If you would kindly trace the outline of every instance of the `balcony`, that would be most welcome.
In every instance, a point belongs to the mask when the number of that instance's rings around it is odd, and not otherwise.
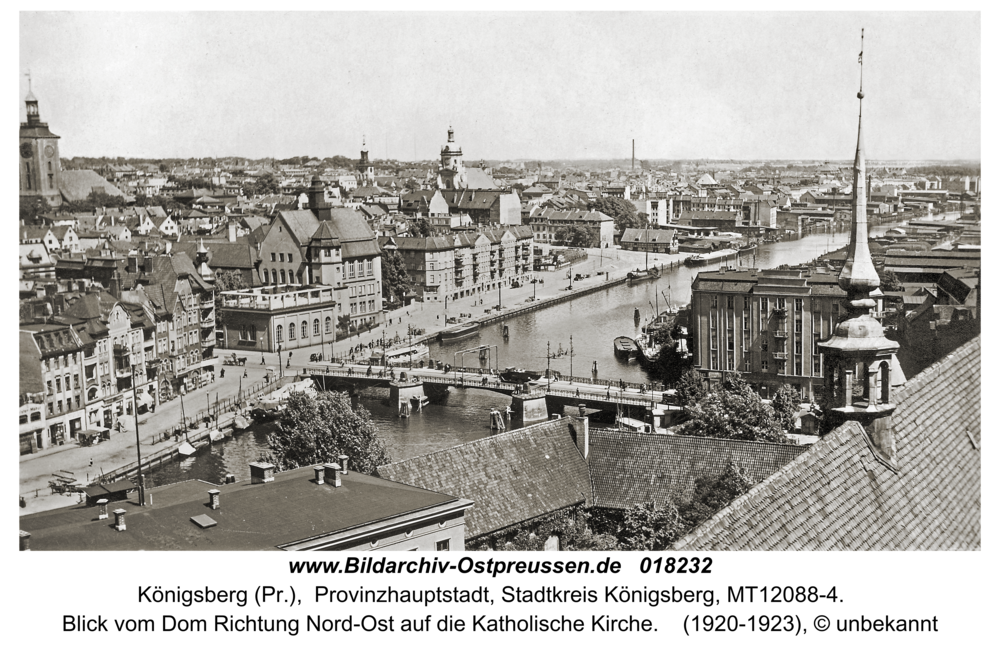
[[[777,330],[772,332],[774,337],[777,338],[787,338],[788,334],[788,332],[784,330]]]
[[[116,378],[128,378],[132,376],[132,366],[127,366],[123,367],[115,366],[115,374]]]
[[[787,359],[787,352],[781,351],[776,351],[772,353],[773,357],[773,358],[781,360]]]
[[[201,320],[201,327],[204,329],[208,328],[215,329],[215,318],[210,318]]]
[[[771,312],[772,316],[776,318],[782,319],[787,316],[787,308],[774,308]]]

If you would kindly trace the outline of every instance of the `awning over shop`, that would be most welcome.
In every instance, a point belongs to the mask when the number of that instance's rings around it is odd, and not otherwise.
[[[154,401],[152,397],[147,393],[142,393],[137,395],[137,402],[142,405],[144,405],[148,408],[154,406]]]

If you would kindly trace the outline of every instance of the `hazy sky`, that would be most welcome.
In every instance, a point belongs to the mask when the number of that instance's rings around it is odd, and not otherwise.
[[[22,13],[20,23],[20,109],[23,120],[28,68],[42,117],[59,136],[62,155],[159,157],[340,155],[356,156],[365,133],[373,158],[435,159],[451,123],[468,161],[504,158],[629,158],[634,137],[637,158],[851,158],[856,130],[860,28],[865,27],[865,142],[870,159],[944,159],[981,157],[980,14],[972,13],[517,13]]]

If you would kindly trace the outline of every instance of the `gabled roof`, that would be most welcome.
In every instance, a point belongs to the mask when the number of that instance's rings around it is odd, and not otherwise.
[[[254,269],[257,259],[257,252],[255,247],[249,244],[246,238],[240,238],[235,242],[212,240],[203,241],[208,253],[207,263],[211,269]],[[181,252],[187,255],[189,259],[196,259],[197,251],[200,244],[192,241],[173,244],[172,251]]]
[[[588,462],[593,482],[595,507],[625,508],[647,502],[663,503],[675,498],[687,498],[692,494],[696,478],[721,474],[732,459],[746,468],[755,483],[769,476],[805,451],[807,447],[763,442],[641,433],[626,431],[590,429]]]
[[[123,196],[123,193],[93,170],[87,169],[85,170],[62,170],[60,175],[59,188],[64,199],[71,202],[84,200],[94,191],[103,192],[110,196]]]
[[[860,425],[851,421],[833,430],[796,459],[733,502],[676,544],[675,548],[690,551],[710,550],[831,549],[856,550],[893,550],[978,549],[981,545],[981,342],[978,337],[910,380],[894,397],[898,406],[891,419],[896,448],[898,475],[876,458],[869,436]]]
[[[21,330],[19,334],[19,394],[34,394],[45,391],[45,386],[41,370],[41,356],[32,332]]]
[[[569,506],[591,502],[591,486],[586,462],[573,442],[569,432],[569,418],[562,418],[471,442],[448,449],[379,467],[378,475],[387,479],[473,500],[476,504],[466,515],[466,539],[472,539]]]
[[[276,218],[281,220],[286,224],[288,232],[292,237],[295,244],[301,248],[307,245],[312,235],[318,227],[319,221],[315,214],[310,210],[281,210]]]
[[[655,243],[670,243],[675,237],[675,229],[645,229],[627,228],[620,239],[622,243],[630,242]]]

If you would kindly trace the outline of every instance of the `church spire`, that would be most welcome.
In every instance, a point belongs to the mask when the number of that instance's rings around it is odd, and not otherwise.
[[[886,338],[882,324],[870,313],[877,305],[870,295],[880,284],[868,245],[865,155],[863,145],[861,103],[865,95],[859,86],[859,126],[853,174],[852,230],[847,259],[838,279],[839,286],[846,292],[846,314],[836,325],[829,339],[818,344],[823,354],[824,381],[827,400],[826,413],[834,427],[845,421],[856,421],[863,425],[877,459],[896,471],[896,457],[889,416],[895,408],[891,388],[899,382],[894,371],[899,344]]]
[[[855,311],[864,311],[875,307],[874,301],[869,297],[870,292],[878,288],[879,278],[874,266],[869,249],[868,239],[866,176],[866,165],[863,138],[862,108],[864,95],[862,79],[857,96],[859,100],[859,112],[857,144],[853,168],[853,178],[852,227],[847,259],[838,279],[839,286],[848,293],[848,300]],[[863,67],[863,29],[862,31],[862,52],[859,56],[859,66]]]

